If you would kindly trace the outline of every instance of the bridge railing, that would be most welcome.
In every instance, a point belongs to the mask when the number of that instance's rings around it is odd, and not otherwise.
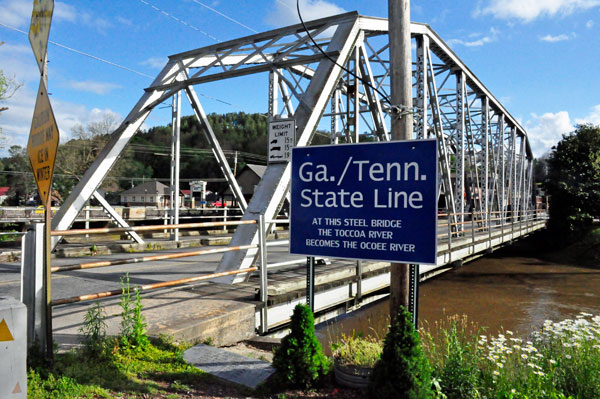
[[[164,224],[168,224],[172,219],[172,212],[175,210],[168,207],[138,206],[131,207],[119,206],[115,206],[114,211],[121,217],[126,220],[132,221],[153,220],[163,220]],[[241,218],[242,214],[241,209],[236,207],[203,207],[185,208],[181,207],[179,213],[179,220],[190,219],[222,219],[224,220]],[[25,223],[30,222],[43,221],[44,217],[44,209],[41,207],[0,207],[0,222],[8,222]],[[102,207],[94,206],[87,206],[81,210],[75,220],[75,222],[85,222],[87,227],[92,222],[106,221],[111,220]],[[52,213],[53,215],[58,211],[59,207],[52,207]]]
[[[122,289],[78,295],[71,297],[51,300],[51,296],[52,288],[52,278],[44,279],[43,250],[44,241],[43,236],[44,229],[43,224],[36,224],[25,236],[22,243],[21,301],[27,305],[28,313],[28,342],[32,343],[36,341],[45,342],[44,337],[48,336],[47,329],[51,330],[52,307],[121,295]],[[51,267],[50,274],[60,272],[135,263],[156,261],[203,255],[261,248],[261,243],[256,245],[236,246],[149,256],[134,257],[112,261],[89,262],[70,265]],[[211,222],[147,226],[137,226],[125,228],[105,228],[52,231],[50,236],[72,236],[88,234],[111,233],[133,231],[148,231],[168,229],[185,229],[244,225],[249,224],[256,224],[257,220],[243,220],[241,221]],[[260,269],[256,266],[238,270],[216,273],[211,273],[179,279],[135,286],[133,291],[147,291],[161,288],[174,287],[231,275],[251,273]]]
[[[478,242],[484,240],[492,245],[492,238],[503,236],[507,233],[512,233],[514,237],[519,232],[530,231],[535,222],[545,221],[548,217],[545,213],[535,210],[521,211],[468,212],[462,214],[467,220],[463,222],[453,222],[456,215],[445,213],[438,214],[438,240],[440,244],[446,241],[449,254],[457,248],[461,248],[467,245],[474,249]],[[274,224],[289,224],[289,220],[283,219],[265,221],[262,216],[258,219],[259,237],[259,245],[265,245],[259,250],[260,292],[260,299],[261,303],[259,331],[262,335],[269,331],[268,313],[269,307],[268,285],[269,287],[268,272],[280,268],[301,264],[306,264],[306,258],[273,263],[267,263],[267,248],[278,245],[288,245],[290,240],[266,241],[266,226]],[[355,293],[356,298],[361,298],[362,261],[356,261],[356,272],[353,278],[357,281]],[[322,259],[327,263],[328,259]]]

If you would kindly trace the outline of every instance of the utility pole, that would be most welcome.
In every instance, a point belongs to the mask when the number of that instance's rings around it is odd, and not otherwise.
[[[390,63],[391,99],[394,108],[392,113],[391,132],[392,140],[408,140],[413,138],[412,93],[412,70],[411,47],[410,14],[410,0],[388,0],[389,43]],[[391,263],[390,297],[390,316],[395,317],[401,305],[409,309],[409,298],[410,270],[409,264],[399,263]]]

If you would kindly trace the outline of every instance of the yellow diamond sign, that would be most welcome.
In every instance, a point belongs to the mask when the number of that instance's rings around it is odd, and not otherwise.
[[[54,0],[34,0],[34,4],[32,14],[29,33],[29,39],[41,74],[43,74],[44,64],[49,36],[50,27],[54,6]]]
[[[59,132],[51,106],[43,77],[40,81],[34,112],[27,149],[33,172],[38,187],[38,191],[43,204],[46,204],[50,191],[55,161],[59,140]]]

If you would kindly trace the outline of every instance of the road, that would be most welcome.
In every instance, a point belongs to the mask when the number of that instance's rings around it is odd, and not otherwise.
[[[147,284],[197,276],[210,273],[215,271],[222,254],[215,254],[201,255],[169,260],[137,263],[82,270],[53,273],[52,282],[52,296],[53,300],[86,294],[115,290],[120,288],[120,280],[128,272],[131,285]],[[106,260],[115,260],[171,253],[178,253],[196,251],[204,248],[194,247],[139,253],[123,253],[90,257],[70,258],[60,258],[52,260],[52,266],[59,266]],[[11,296],[20,299],[20,263],[0,263],[0,296]],[[287,246],[274,246],[268,248],[268,263],[301,258],[297,256],[290,256],[287,252]],[[209,249],[222,248],[218,246],[203,247]]]

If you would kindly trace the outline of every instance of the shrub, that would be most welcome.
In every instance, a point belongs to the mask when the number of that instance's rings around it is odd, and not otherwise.
[[[281,345],[274,354],[273,365],[277,372],[279,380],[284,384],[304,388],[309,388],[320,382],[325,375],[329,372],[330,364],[328,360],[324,355],[320,344],[315,335],[314,324],[314,317],[310,309],[306,305],[298,304],[294,310],[291,321],[291,330],[289,334],[282,339]]]
[[[352,365],[362,367],[373,367],[381,356],[382,348],[382,344],[378,339],[371,337],[365,337],[361,334],[357,334],[353,333],[350,337],[343,334],[338,342],[332,345],[332,349],[334,352],[334,357],[337,361],[339,365]]]
[[[402,307],[393,320],[385,339],[382,355],[380,360],[375,366],[369,386],[369,397],[374,398],[433,399],[431,371],[429,364],[421,348],[418,335],[411,321],[412,315]]]

